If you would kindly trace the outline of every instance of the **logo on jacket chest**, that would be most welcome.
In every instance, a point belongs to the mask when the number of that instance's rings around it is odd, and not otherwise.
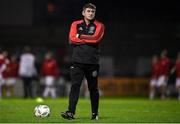
[[[94,26],[90,26],[88,32],[88,34],[94,34],[95,32],[95,27]]]
[[[78,32],[81,32],[83,34],[88,34],[93,35],[95,32],[95,26],[92,25],[92,26],[87,27],[89,26],[85,27],[81,26],[78,27]]]
[[[78,28],[79,31],[83,31],[83,28],[81,27]]]

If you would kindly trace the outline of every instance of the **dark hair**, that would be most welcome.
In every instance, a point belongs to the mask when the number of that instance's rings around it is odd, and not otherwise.
[[[87,8],[95,9],[96,11],[96,6],[95,5],[91,3],[88,3],[83,6],[83,10],[85,10]]]

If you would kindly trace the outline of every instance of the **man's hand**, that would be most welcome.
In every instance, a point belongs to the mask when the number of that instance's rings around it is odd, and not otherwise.
[[[80,34],[76,34],[76,38],[79,38],[80,36]]]

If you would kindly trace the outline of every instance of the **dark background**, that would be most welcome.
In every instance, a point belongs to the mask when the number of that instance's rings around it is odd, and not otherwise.
[[[150,59],[153,54],[159,54],[164,49],[168,49],[168,54],[173,65],[177,53],[180,49],[180,16],[179,14],[180,10],[178,6],[179,4],[174,1],[164,2],[166,1],[145,0],[131,0],[119,1],[113,0],[109,1],[101,0],[37,0],[0,0],[0,47],[3,49],[7,49],[12,52],[16,52],[24,46],[29,45],[35,49],[60,49],[68,56],[70,56],[68,41],[68,34],[71,22],[82,18],[81,12],[84,4],[90,2],[94,3],[97,7],[96,19],[104,23],[106,29],[104,38],[101,45],[101,55],[111,59],[113,66],[111,72],[113,69],[112,75],[117,76],[148,76],[150,73]],[[53,4],[53,9],[48,9],[48,5],[49,3]]]

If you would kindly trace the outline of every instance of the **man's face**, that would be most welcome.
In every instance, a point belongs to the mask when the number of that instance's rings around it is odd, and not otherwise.
[[[86,19],[90,20],[94,19],[95,15],[95,11],[96,13],[95,9],[87,8],[84,10],[83,10],[82,14],[85,18]]]

